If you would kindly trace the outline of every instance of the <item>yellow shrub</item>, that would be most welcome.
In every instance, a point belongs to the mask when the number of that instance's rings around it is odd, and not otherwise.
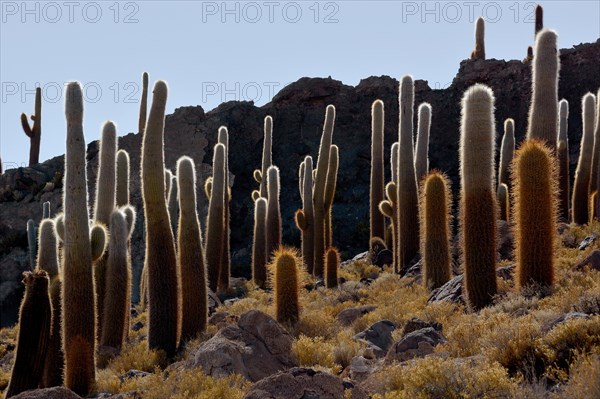
[[[315,337],[313,338],[302,335],[292,343],[292,351],[297,357],[300,365],[307,367],[322,366],[329,369],[336,374],[341,371],[340,365],[336,364],[333,356],[334,346],[332,343],[328,342],[322,337]]]

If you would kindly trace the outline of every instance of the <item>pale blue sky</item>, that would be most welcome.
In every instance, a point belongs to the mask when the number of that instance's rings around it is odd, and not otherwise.
[[[533,40],[533,1],[467,1],[445,2],[397,1],[270,1],[242,2],[202,1],[60,1],[55,2],[1,1],[0,54],[1,107],[0,116],[0,152],[5,168],[26,165],[30,143],[20,127],[20,112],[33,113],[35,83],[43,86],[42,160],[64,153],[65,129],[62,88],[67,81],[78,80],[84,84],[86,99],[84,121],[87,142],[98,139],[102,122],[108,119],[116,121],[120,136],[137,129],[139,90],[142,71],[149,71],[151,84],[161,78],[169,83],[168,113],[181,106],[200,105],[207,111],[227,100],[254,100],[257,105],[265,104],[281,88],[303,76],[332,77],[353,86],[363,78],[382,75],[397,77],[410,73],[417,79],[427,79],[431,87],[443,88],[452,81],[461,61],[472,51],[474,18],[482,14],[486,19],[486,53],[488,58],[522,59]],[[563,1],[543,1],[545,26],[559,31],[559,47],[594,41],[600,36],[600,1]]]

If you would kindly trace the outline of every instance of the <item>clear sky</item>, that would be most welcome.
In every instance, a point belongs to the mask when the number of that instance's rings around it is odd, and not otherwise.
[[[266,104],[279,89],[301,77],[332,77],[354,86],[363,78],[384,75],[398,77],[410,73],[417,79],[427,79],[432,88],[441,88],[450,84],[462,59],[468,58],[473,46],[474,20],[482,14],[486,20],[486,54],[488,58],[522,59],[533,40],[533,13],[536,2],[522,1],[295,1],[74,1],[1,1],[0,54],[1,107],[0,118],[0,152],[5,169],[27,164],[30,143],[20,127],[20,112],[32,113],[34,108],[34,87],[40,84],[43,93],[41,161],[65,152],[65,128],[63,88],[67,81],[77,80],[83,83],[85,92],[85,135],[88,142],[99,138],[101,124],[108,119],[116,121],[120,136],[137,129],[141,75],[144,70],[150,74],[150,87],[156,79],[167,80],[170,88],[167,113],[180,106],[200,105],[207,111],[228,100],[254,100],[257,105]],[[558,30],[560,48],[595,41],[600,35],[600,1],[543,1],[545,26]]]

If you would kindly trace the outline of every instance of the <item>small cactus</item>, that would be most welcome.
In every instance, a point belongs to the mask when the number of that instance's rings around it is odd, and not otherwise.
[[[142,92],[140,102],[140,106],[138,126],[138,133],[143,134],[145,130],[147,114],[147,104],[148,86],[148,82],[149,78],[147,72],[144,72],[142,78]]]
[[[47,201],[43,203],[43,214],[42,219],[47,219],[51,217],[51,203],[48,201]]]
[[[129,154],[124,150],[119,150],[116,155],[116,206],[121,207],[130,204],[130,194],[129,190],[130,182],[130,161]]]
[[[325,194],[325,249],[332,245],[333,238],[332,215],[332,206],[336,188],[337,178],[339,163],[339,150],[336,144],[331,145],[328,171]]]
[[[486,56],[485,55],[485,37],[484,39],[485,31],[485,23],[483,18],[479,17],[476,22],[475,33],[475,48],[471,54],[471,59],[478,59],[485,60]]]
[[[293,325],[299,321],[300,315],[299,290],[303,283],[301,262],[295,249],[285,247],[281,247],[274,253],[273,262],[269,265],[270,277],[270,284],[274,291],[276,314],[276,318],[279,323]]]
[[[29,166],[35,165],[39,163],[39,159],[41,136],[41,115],[42,97],[41,88],[37,86],[35,94],[35,113],[31,117],[33,124],[31,127],[28,121],[26,113],[21,113],[21,122],[24,133],[29,137],[30,141]]]
[[[326,288],[334,288],[338,286],[338,277],[339,257],[339,253],[337,249],[331,247],[326,251],[325,268],[325,282]]]
[[[266,221],[266,243],[267,259],[272,259],[274,252],[281,246],[282,240],[282,227],[280,205],[279,201],[280,191],[280,182],[279,169],[275,166],[271,166],[267,171],[267,181],[268,195]]]
[[[313,163],[312,157],[306,156],[301,168],[301,196],[303,203],[303,209],[296,211],[295,220],[297,226],[301,231],[301,238],[302,258],[308,272],[312,275],[314,266],[314,217],[313,194],[313,181],[312,177]]]
[[[417,139],[415,147],[415,169],[417,181],[418,183],[429,171],[429,164],[428,153],[430,129],[432,116],[432,109],[430,104],[426,103],[421,103],[418,108],[418,112]]]
[[[225,146],[219,143],[214,146],[213,161],[213,172],[208,209],[208,213],[206,225],[206,239],[205,246],[209,288],[215,293],[218,285],[219,273],[223,251],[222,247],[225,233],[224,226],[225,188]]]
[[[532,283],[551,287],[553,280],[555,237],[557,228],[556,217],[557,206],[556,173],[555,160],[549,148],[537,140],[528,140],[521,146],[516,155],[513,173],[513,180],[515,184],[514,196],[515,196],[514,206],[515,240],[517,268],[517,283],[520,287],[524,287]]]
[[[229,136],[227,128],[221,125],[218,132],[218,142],[225,146],[225,166],[224,185],[225,189],[224,210],[224,237],[222,249],[221,263],[219,269],[219,274],[218,291],[225,292],[229,287],[229,281],[231,265],[230,258],[230,211],[229,204],[231,200],[231,192],[229,182],[229,165],[228,161],[229,153]]]
[[[535,27],[534,38],[543,28],[543,8],[542,6],[538,4],[535,9]]]
[[[568,131],[568,123],[569,105],[567,100],[562,99],[559,104],[559,132],[557,144],[557,156],[559,171],[559,217],[563,222],[569,222],[570,182],[569,167],[570,163],[569,156]]]
[[[421,235],[420,242],[422,259],[423,283],[427,289],[432,290],[441,286],[451,278],[450,236],[451,232],[450,222],[451,218],[451,200],[450,183],[447,177],[438,171],[431,171],[423,180],[420,192],[420,229]]]
[[[272,166],[272,139],[273,121],[271,116],[266,116],[264,120],[264,139],[263,144],[262,165],[262,169],[259,171],[260,175],[255,174],[255,178],[260,176],[260,190],[260,196],[268,199],[267,181],[267,171],[270,166]]]
[[[19,331],[15,358],[10,379],[6,393],[6,399],[28,390],[37,388],[41,381],[47,351],[51,333],[52,308],[48,290],[49,284],[48,274],[44,271],[38,269],[33,272],[25,272],[23,282],[25,286],[25,295],[20,309],[19,320]]]
[[[502,183],[498,186],[497,195],[500,212],[500,220],[507,221],[509,220],[510,210],[510,205],[508,189],[507,184]]]
[[[178,221],[179,217],[178,189],[177,180],[177,176],[173,175],[171,183],[171,189],[169,193],[168,204],[169,217],[173,233],[177,232]]]
[[[266,224],[267,202],[265,198],[260,197],[254,201],[255,208],[254,219],[254,231],[252,253],[252,276],[254,284],[260,288],[264,288],[267,281],[267,272],[266,267],[267,263],[266,240]]]
[[[33,270],[36,264],[37,252],[37,230],[35,222],[31,218],[27,222],[27,231],[28,247],[28,251],[30,266],[31,270]]]
[[[378,237],[383,238],[385,234],[385,218],[378,209],[380,202],[384,200],[384,159],[383,155],[384,149],[384,103],[380,100],[376,100],[372,105],[372,111],[371,115],[372,121],[371,171],[370,180],[370,238]]]
[[[583,133],[579,158],[575,176],[572,197],[572,222],[583,225],[589,222],[589,194],[594,141],[594,122],[596,102],[595,95],[588,93],[582,98],[582,111]]]
[[[510,166],[513,159],[515,149],[514,120],[509,118],[504,121],[504,134],[502,140],[500,152],[500,158],[498,174],[498,188],[501,184],[510,185]]]

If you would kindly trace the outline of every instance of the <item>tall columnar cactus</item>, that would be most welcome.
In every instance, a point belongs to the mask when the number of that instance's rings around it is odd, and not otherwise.
[[[301,181],[301,196],[303,205],[302,209],[297,211],[295,215],[295,221],[297,226],[301,231],[301,240],[302,256],[303,262],[307,269],[308,273],[312,274],[314,266],[314,217],[313,194],[313,179],[312,177],[313,163],[312,157],[306,156],[300,171]]]
[[[559,172],[559,217],[562,221],[567,222],[569,221],[570,179],[569,168],[570,163],[569,156],[568,131],[568,123],[569,105],[567,100],[562,99],[559,104],[559,129],[557,149],[557,156]]]
[[[388,229],[388,237],[393,240],[390,242],[386,242],[387,247],[393,251],[394,257],[394,270],[397,270],[397,251],[398,223],[394,222],[396,218],[397,210],[396,211],[397,201],[397,189],[398,179],[397,175],[398,171],[399,147],[399,142],[394,142],[391,148],[390,162],[391,170],[391,181],[395,185],[392,187],[385,186],[386,194],[388,200],[392,200],[388,194],[389,190],[393,190],[393,195],[394,201],[391,202],[393,213],[392,211],[392,216],[387,215],[390,219],[390,225]]]
[[[510,210],[509,190],[507,185],[501,182],[497,190],[497,196],[499,205],[500,213],[500,220],[507,221],[509,220]]]
[[[543,28],[543,8],[542,6],[538,4],[535,9],[535,27],[534,38]]]
[[[130,294],[131,278],[131,268],[128,243],[132,226],[129,225],[125,214],[119,209],[114,209],[111,215],[110,222],[110,234],[109,251],[106,263],[105,299],[102,323],[103,327],[100,342],[101,348],[110,347],[119,352],[124,342],[128,319],[129,307],[128,295]]]
[[[325,248],[332,246],[333,240],[332,213],[332,208],[336,187],[339,162],[339,150],[336,144],[331,145],[329,163],[325,193]]]
[[[229,147],[229,137],[227,127],[221,126],[218,132],[218,142],[225,146],[225,163],[224,186],[225,199],[224,202],[224,237],[222,249],[221,264],[219,270],[219,280],[218,284],[220,292],[224,292],[229,288],[230,268],[231,270],[230,261],[230,211],[229,204],[231,200],[231,192],[229,182],[229,165],[228,161]]]
[[[498,174],[498,188],[502,183],[510,187],[510,166],[513,159],[515,149],[514,120],[511,118],[507,118],[504,123],[504,134],[502,140],[500,152],[500,158]]]
[[[21,113],[21,122],[24,133],[29,137],[30,143],[29,166],[32,166],[39,163],[39,159],[41,136],[41,109],[42,103],[41,88],[37,86],[35,96],[35,113],[31,117],[33,124],[31,127],[28,121],[26,113]]]
[[[596,102],[595,96],[591,93],[587,93],[582,100],[582,111],[583,133],[579,158],[575,176],[572,197],[572,222],[579,224],[586,224],[589,220],[589,194],[594,141],[594,122]]]
[[[33,272],[25,272],[23,282],[25,286],[25,295],[21,306],[19,318],[19,331],[15,359],[9,384],[6,393],[7,399],[24,391],[37,388],[41,381],[49,342],[50,342],[51,330],[52,309],[48,290],[49,282],[47,272],[37,269]]]
[[[63,283],[62,296],[62,308],[63,312],[62,329],[63,348],[65,360],[64,384],[79,395],[88,395],[95,382],[96,300],[92,263],[102,256],[106,242],[106,232],[102,226],[94,225],[90,231],[87,206],[88,200],[86,173],[86,148],[83,130],[83,97],[81,87],[77,81],[67,84],[65,99],[67,126],[67,141],[66,145],[63,207],[64,213],[64,244],[62,260]]]
[[[338,277],[339,257],[339,253],[337,249],[331,247],[326,251],[325,270],[325,282],[326,288],[334,288],[338,286]]]
[[[254,178],[260,185],[259,191],[260,197],[268,198],[267,181],[267,172],[268,168],[272,165],[272,136],[273,122],[271,116],[266,116],[264,120],[264,135],[262,159],[262,169],[254,171]]]
[[[325,220],[326,214],[325,201],[327,182],[328,170],[330,163],[330,159],[335,117],[335,107],[332,105],[327,105],[323,133],[321,139],[317,163],[313,193],[314,217],[314,268],[313,272],[315,276],[322,277],[324,269],[325,239],[326,231]]]
[[[100,156],[96,186],[96,192],[94,208],[94,220],[110,228],[111,214],[115,207],[116,201],[116,166],[117,136],[116,127],[113,122],[107,120],[102,129],[102,135],[100,143]],[[98,260],[94,266],[94,275],[97,298],[97,304],[98,318],[97,323],[98,338],[102,337],[102,327],[104,319],[104,303],[106,284],[106,265],[107,253]]]
[[[429,171],[429,166],[428,153],[430,129],[432,114],[432,109],[430,103],[421,103],[418,108],[417,140],[415,146],[415,169],[417,181],[418,183]]]
[[[413,119],[414,97],[414,84],[412,76],[408,75],[402,78],[400,85],[400,97],[399,102],[400,116],[399,139],[399,155],[397,176],[398,180],[397,187],[397,209],[396,222],[398,226],[397,263],[398,268],[396,272],[402,274],[406,271],[409,263],[419,251],[419,227],[418,204],[418,191],[414,164],[413,145]]]
[[[225,201],[226,197],[225,190],[225,146],[219,143],[214,146],[213,161],[213,171],[208,210],[205,246],[209,288],[214,292],[217,291],[219,272],[223,250],[223,243],[225,235],[224,214]]]
[[[484,38],[485,34],[485,23],[483,17],[479,17],[476,22],[475,33],[475,48],[471,54],[471,59],[480,59],[485,60],[485,42]]]
[[[181,157],[177,163],[177,181],[179,196],[179,209],[180,207],[178,238],[178,265],[181,282],[182,308],[182,325],[181,338],[182,342],[192,339],[206,329],[208,314],[208,299],[205,261],[199,219],[196,207],[196,183],[195,166],[193,160],[188,157]]]
[[[165,199],[168,201],[170,197],[170,193],[172,188],[173,178],[174,177],[170,169],[165,169],[164,182],[165,180],[165,193],[164,191]]]
[[[535,138],[545,141],[552,149],[556,149],[556,144],[558,129],[558,80],[560,64],[557,42],[557,36],[556,32],[547,29],[543,29],[536,35],[535,50],[535,56],[533,61],[532,74],[532,98],[529,113],[527,135],[527,139]]]
[[[593,156],[591,168],[590,187],[589,192],[591,193],[597,190],[598,185],[599,181],[598,169],[600,161],[600,88],[598,91],[596,98],[595,125],[594,133],[594,137]]]
[[[299,293],[300,288],[302,285],[302,272],[297,252],[293,248],[280,247],[274,254],[273,260],[269,266],[270,278],[270,284],[274,291],[276,314],[277,322],[294,325],[299,319],[300,312]]]
[[[129,191],[130,183],[130,160],[128,152],[124,150],[119,150],[116,155],[116,206],[121,207],[130,204],[130,195]]]
[[[30,265],[30,269],[31,267],[32,271],[36,264],[37,252],[37,230],[35,222],[31,218],[27,222],[27,229],[28,249],[28,253]]]
[[[546,286],[552,285],[554,273],[555,239],[557,223],[556,219],[557,211],[556,169],[555,160],[550,149],[542,142],[535,140],[528,140],[517,150],[513,172],[515,204],[514,208],[516,257],[517,265],[517,283],[521,288],[531,284]]]
[[[497,251],[496,221],[497,217],[497,204],[495,196],[494,149],[495,138],[494,109],[494,97],[491,89],[481,84],[476,84],[468,89],[463,96],[462,101],[461,135],[460,142],[461,201],[460,206],[462,237],[461,242],[468,302],[473,309],[480,309],[490,304],[497,291],[496,273]]]
[[[384,103],[380,100],[376,100],[372,105],[372,111],[371,115],[372,121],[371,173],[370,178],[370,239],[376,237],[385,238],[385,219],[379,210],[379,203],[384,200],[384,159],[383,155],[384,149]]]
[[[389,229],[391,237],[391,247],[387,242],[385,247],[392,248],[393,256],[393,264],[394,270],[398,270],[397,263],[398,227],[397,218],[397,187],[395,182],[391,181],[386,185],[385,190],[387,199],[380,202],[379,207],[381,213],[390,219],[390,224]]]
[[[57,241],[55,233],[55,224],[53,219],[45,219],[40,223],[39,230],[39,252],[37,260],[37,268],[47,272],[49,280],[49,292],[52,309],[52,323],[47,354],[45,360],[41,386],[45,387],[60,386],[63,382],[62,375],[64,358],[61,346],[61,321],[62,317],[61,306],[61,291],[62,283],[59,269],[57,251]]]
[[[171,183],[171,189],[169,193],[168,204],[168,208],[170,221],[172,230],[174,234],[177,230],[179,215],[178,191],[177,176],[173,175]]]
[[[421,234],[420,243],[422,257],[423,281],[426,288],[432,290],[445,284],[451,277],[451,256],[450,252],[451,216],[451,198],[450,183],[448,179],[442,172],[433,171],[423,178],[420,194],[420,230]]]
[[[149,348],[154,349],[164,350],[169,358],[175,354],[178,344],[180,329],[180,310],[178,293],[179,289],[174,238],[171,228],[165,195],[164,146],[164,129],[165,109],[167,97],[167,84],[162,81],[157,81],[154,86],[152,103],[143,137],[141,167],[142,190],[146,228],[146,244],[145,265],[148,276],[148,296],[149,318],[148,341]]]
[[[267,181],[268,195],[266,221],[266,245],[267,257],[269,260],[273,258],[275,251],[282,245],[282,225],[279,199],[280,193],[280,182],[279,169],[275,166],[271,166],[267,171]]]
[[[254,284],[260,288],[264,288],[267,281],[267,271],[266,267],[267,263],[266,240],[266,225],[267,201],[265,198],[259,197],[254,202],[255,207],[254,220],[254,231],[252,253],[252,276]]]
[[[142,92],[140,102],[140,106],[138,126],[138,133],[143,134],[145,130],[147,115],[147,104],[148,82],[148,73],[144,71],[142,78]]]
[[[51,205],[50,201],[47,201],[43,203],[43,214],[42,219],[47,219],[51,217]]]

